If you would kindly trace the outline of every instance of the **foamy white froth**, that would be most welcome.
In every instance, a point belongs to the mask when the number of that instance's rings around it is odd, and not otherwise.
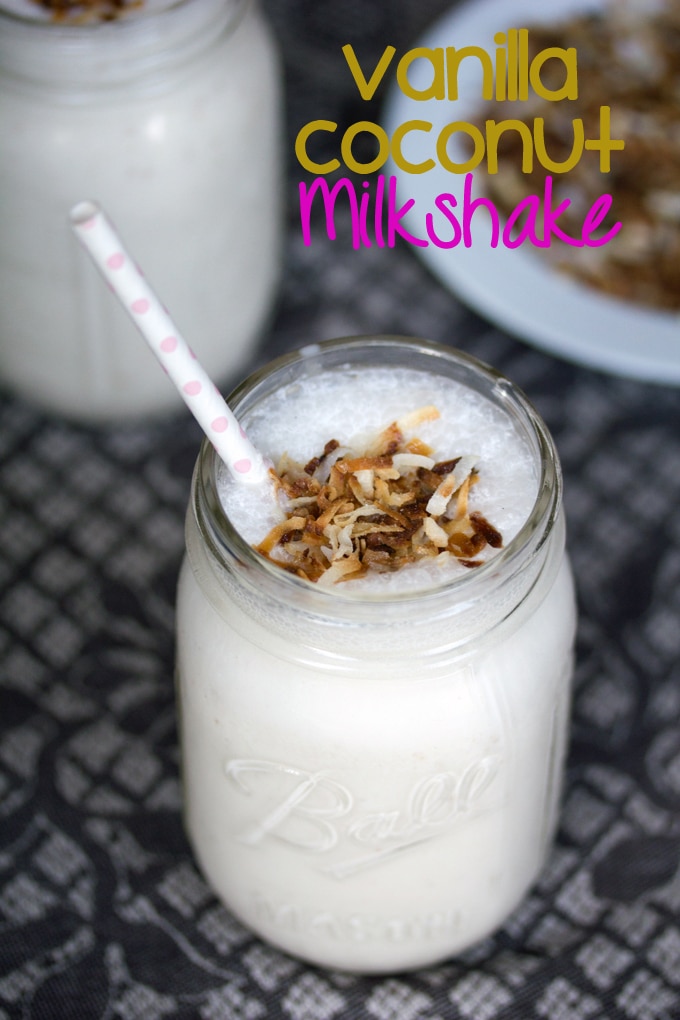
[[[537,495],[538,479],[532,450],[508,415],[488,400],[454,380],[420,371],[400,368],[361,368],[324,371],[269,395],[241,421],[250,439],[275,465],[284,453],[302,464],[321,453],[327,441],[332,439],[361,453],[384,427],[419,407],[435,404],[441,415],[437,420],[419,424],[407,438],[417,436],[433,448],[436,461],[472,454],[475,458],[480,481],[471,489],[470,510],[478,510],[502,533],[504,546],[516,535],[529,515]],[[219,470],[218,485],[222,505],[238,531],[249,544],[258,544],[283,514],[272,494],[257,488],[233,483],[226,469]],[[372,591],[391,592],[430,587],[465,570],[452,556],[444,561],[427,559],[418,564],[387,575],[371,571],[364,578],[339,584],[343,595]],[[495,554],[489,546],[478,558]]]

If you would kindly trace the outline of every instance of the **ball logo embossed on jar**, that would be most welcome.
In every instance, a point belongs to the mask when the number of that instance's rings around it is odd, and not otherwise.
[[[348,787],[332,776],[322,773],[313,774],[286,764],[267,761],[229,759],[224,771],[254,803],[253,821],[235,837],[247,845],[256,846],[270,838],[316,856],[338,849],[334,861],[322,865],[321,870],[337,879],[343,879],[380,864],[397,854],[448,833],[459,820],[469,822],[477,813],[494,808],[498,790],[487,792],[500,772],[498,758],[490,755],[472,763],[459,776],[449,772],[427,776],[414,782],[404,806],[361,812],[356,809],[356,798]],[[362,848],[359,853],[353,843]]]

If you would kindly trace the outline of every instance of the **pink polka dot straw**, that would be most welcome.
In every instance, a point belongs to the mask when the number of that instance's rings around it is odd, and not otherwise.
[[[164,307],[150,287],[102,209],[95,202],[85,201],[74,206],[70,213],[71,227],[120,301],[177,388],[182,397],[234,477],[240,482],[259,483],[267,479],[267,467],[261,454],[251,443],[223,398],[178,331]]]

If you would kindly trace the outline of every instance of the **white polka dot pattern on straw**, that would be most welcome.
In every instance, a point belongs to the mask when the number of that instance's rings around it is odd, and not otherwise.
[[[120,238],[104,213],[96,203],[87,201],[74,206],[70,214],[70,222],[75,233],[149,345],[234,477],[241,481],[259,483],[267,479],[267,467],[261,455],[250,442],[220,393],[182,337],[165,309],[124,247]]]

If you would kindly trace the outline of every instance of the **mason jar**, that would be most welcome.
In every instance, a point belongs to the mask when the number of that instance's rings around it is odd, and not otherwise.
[[[180,574],[177,617],[177,679],[186,829],[202,872],[229,909],[263,939],[313,964],[374,974],[430,965],[462,950],[496,930],[523,898],[541,870],[556,830],[568,728],[576,604],[565,547],[560,468],[553,440],[523,393],[493,369],[454,349],[403,338],[369,336],[311,346],[273,362],[234,390],[229,402],[249,435],[270,457],[310,430],[309,409],[324,422],[331,404],[354,432],[374,423],[387,399],[410,412],[413,400],[438,391],[440,381],[458,387],[458,403],[476,403],[480,416],[466,409],[462,421],[486,422],[507,476],[494,513],[501,513],[521,461],[530,498],[512,536],[478,567],[412,577],[319,586],[273,564],[244,539],[227,512],[232,484],[209,443],[204,442],[197,461],[186,525],[186,557]],[[347,374],[348,391],[319,400],[319,386]],[[489,446],[474,423],[475,455]],[[291,435],[280,439],[282,413]]]
[[[234,379],[251,356],[272,304],[278,276],[281,223],[280,69],[275,45],[255,3],[244,0],[148,0],[122,8],[111,21],[93,14],[55,17],[35,0],[0,0],[0,193],[0,386],[27,398],[50,411],[92,423],[160,413],[182,405],[114,296],[105,289],[68,227],[69,209],[86,198],[99,201],[129,242],[145,272],[210,374],[218,380]]]

